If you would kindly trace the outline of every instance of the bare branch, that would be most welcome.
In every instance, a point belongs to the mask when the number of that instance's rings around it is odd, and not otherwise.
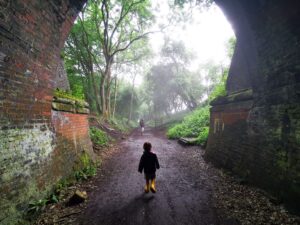
[[[120,25],[123,20],[128,14],[134,6],[139,4],[145,1],[146,0],[139,0],[141,1],[134,2],[131,4],[125,12],[124,14],[124,5],[122,5],[122,7],[119,20],[117,22],[110,36],[110,51],[111,49],[113,37],[116,31]]]
[[[124,51],[130,47],[134,42],[146,37],[148,35],[152,33],[156,33],[154,32],[147,32],[134,38],[130,40],[128,44],[124,47],[119,49],[116,49],[112,54],[113,57],[116,53]]]

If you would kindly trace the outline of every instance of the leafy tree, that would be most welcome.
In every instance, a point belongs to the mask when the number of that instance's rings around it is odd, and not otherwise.
[[[178,93],[184,102],[187,107],[191,110],[197,107],[197,100],[203,93],[203,89],[201,85],[201,82],[197,82],[197,75],[190,72],[187,68],[193,58],[193,53],[187,50],[182,42],[172,41],[166,39],[166,43],[162,49],[162,56],[165,61],[171,63],[174,68],[175,72],[175,77],[174,81],[177,87]],[[195,82],[199,84],[197,86],[193,85]]]
[[[95,24],[98,39],[100,43],[101,51],[104,61],[103,65],[99,67],[102,77],[100,85],[100,91],[102,111],[103,115],[106,116],[110,115],[110,84],[112,76],[112,67],[115,62],[116,55],[125,51],[133,45],[137,41],[146,37],[151,32],[146,32],[146,30],[151,24],[152,15],[149,9],[150,5],[150,2],[146,0],[122,0],[118,1],[108,0],[90,0],[91,19]]]
[[[179,111],[186,107],[192,110],[196,108],[202,96],[204,91],[199,75],[191,72],[187,68],[193,57],[193,54],[187,50],[182,42],[172,41],[166,37],[165,44],[161,51],[162,63],[153,66],[146,77],[147,94],[150,96],[152,104],[148,104],[153,106],[153,110],[158,114],[169,114],[174,111]]]
[[[68,74],[70,81],[76,77],[81,77],[82,83],[86,98],[90,105],[96,105],[96,110],[99,114],[101,111],[101,103],[99,97],[99,89],[97,84],[101,78],[98,69],[98,65],[102,64],[103,62],[102,58],[98,55],[97,44],[98,44],[96,35],[94,31],[95,27],[91,20],[86,19],[84,11],[80,18],[74,25],[66,42],[65,49],[65,62]]]
[[[67,55],[66,60],[70,66],[73,65],[73,75],[81,76],[86,96],[90,104],[95,103],[97,112],[107,117],[111,115],[111,95],[112,87],[117,88],[116,84],[117,74],[114,74],[114,70],[118,67],[118,64],[123,64],[140,59],[142,55],[147,53],[147,36],[150,32],[145,31],[150,27],[153,17],[150,10],[150,2],[146,0],[91,0],[85,7],[75,24],[67,41],[65,51]]]
[[[224,69],[223,75],[220,81],[215,84],[212,90],[212,91],[209,96],[209,101],[211,101],[216,98],[220,96],[225,96],[227,92],[226,91],[226,82],[228,74],[228,69],[226,69],[225,71]]]
[[[214,80],[214,84],[211,88],[210,87],[211,91],[209,94],[209,101],[211,101],[216,98],[220,96],[224,96],[227,94],[226,89],[226,83],[228,75],[229,69],[230,68],[222,68],[221,73],[221,80],[219,75],[219,79]],[[227,45],[227,53],[229,58],[231,59],[233,55],[236,43],[236,39],[237,38],[233,37],[229,39]],[[218,73],[220,73],[219,71]]]
[[[136,89],[132,89],[132,87],[130,84],[126,83],[121,83],[120,86],[121,86],[120,89],[119,94],[117,98],[117,104],[116,111],[118,115],[124,118],[128,118],[131,110],[132,120],[133,118],[137,119],[138,115],[138,110],[139,102],[138,95],[136,91]]]
[[[227,54],[230,59],[233,57],[234,50],[236,45],[236,39],[235,37],[231,37],[228,41],[226,45],[227,50]]]
[[[187,4],[188,4],[192,7],[198,6],[203,7],[209,7],[213,2],[213,0],[174,0],[174,5],[176,5],[182,7]]]
[[[202,81],[204,81],[205,85],[205,90],[207,98],[211,93],[214,88],[214,86],[222,80],[222,78],[224,70],[224,66],[219,64],[217,64],[212,61],[209,61],[204,64],[200,65],[200,66],[198,70],[200,75],[201,75]]]

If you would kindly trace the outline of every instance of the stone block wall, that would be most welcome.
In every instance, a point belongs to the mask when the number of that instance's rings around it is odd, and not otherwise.
[[[85,1],[77,0],[63,0],[59,1],[53,0],[46,1],[36,0],[0,0],[0,200],[0,224],[24,224],[18,221],[30,201],[45,197],[48,192],[59,179],[69,174],[76,160],[76,156],[81,150],[92,151],[88,131],[87,115],[62,112],[52,110],[52,101],[58,64],[60,60],[60,52],[74,20]]]
[[[255,0],[251,1],[241,0],[217,0],[217,2],[224,11],[234,28],[239,45],[236,50],[244,56],[233,58],[232,67],[230,71],[227,87],[228,95],[225,99],[236,93],[241,93],[245,87],[245,80],[249,80],[249,86],[253,91],[253,99],[251,103],[245,100],[241,101],[238,97],[235,101],[223,100],[214,102],[211,111],[211,124],[206,157],[217,165],[228,169],[246,179],[250,182],[266,190],[284,202],[293,212],[300,213],[300,119],[300,66],[300,2],[295,0],[279,1],[263,1]],[[215,133],[214,125],[220,121],[225,125]]]

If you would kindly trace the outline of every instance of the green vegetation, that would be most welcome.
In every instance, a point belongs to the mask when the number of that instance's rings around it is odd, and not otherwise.
[[[207,106],[199,108],[199,107],[194,111],[192,106],[188,108],[193,111],[185,117],[181,123],[178,123],[168,129],[167,134],[168,138],[174,139],[182,137],[190,137],[197,138],[196,143],[200,145],[204,145],[207,140],[209,132],[209,107]],[[223,68],[222,66],[211,63],[213,62],[209,62],[202,66],[202,70],[206,71],[204,74],[203,78],[208,84],[207,86],[199,89],[199,95],[195,98],[197,99],[205,93],[208,97],[208,102],[210,102],[214,99],[218,97],[227,95],[226,88],[226,82],[228,75],[228,68]],[[228,45],[228,51],[229,57],[232,57],[232,53],[235,46],[235,39],[230,39]],[[193,79],[191,83],[196,83]],[[189,96],[194,96],[191,94],[186,94]],[[166,86],[165,81],[162,85]],[[187,86],[192,87],[190,84]],[[184,90],[188,90],[186,87]],[[193,104],[189,104],[190,106]],[[194,104],[195,106],[198,104]],[[182,99],[186,100],[185,98]]]
[[[28,209],[28,215],[34,215],[40,212],[45,209],[46,206],[49,201],[48,199],[40,199],[36,201],[30,203]]]
[[[177,124],[181,122],[186,115],[190,112],[189,110],[185,110],[169,115],[165,116],[155,120],[154,119],[147,121],[146,126],[151,127],[158,127],[160,126],[168,128],[172,127]]]
[[[204,145],[206,142],[208,138],[209,131],[209,127],[203,127],[203,128],[200,132],[197,138],[197,144],[202,145]]]
[[[56,184],[54,189],[56,193],[59,193],[60,192],[69,186],[73,183],[71,180],[72,179],[68,179],[64,178],[65,179],[62,179]]]
[[[209,96],[209,100],[210,102],[218,97],[227,95],[226,88],[226,83],[228,75],[229,69],[227,68],[223,71],[221,79],[217,82],[216,82],[212,91]],[[227,53],[229,58],[231,59],[233,55],[236,43],[236,38],[233,37],[229,39],[227,45]]]
[[[95,127],[91,127],[90,129],[90,133],[91,139],[93,143],[98,145],[101,146],[107,146],[110,139],[108,135],[103,131],[102,130]]]
[[[196,137],[198,138],[197,143],[202,145],[206,142],[208,135],[209,127],[209,108],[207,105],[206,107],[200,108],[195,110],[185,117],[181,123],[177,124],[169,129],[167,133],[168,138],[173,139],[179,138],[182,137]]]
[[[76,94],[80,95],[84,94],[93,112],[103,116],[107,119],[113,117],[115,110],[115,102],[118,90],[117,79],[118,70],[123,70],[128,69],[128,64],[134,62],[135,64],[146,55],[148,54],[148,38],[149,30],[154,20],[151,8],[151,1],[148,0],[140,1],[133,0],[119,1],[90,0],[83,9],[71,30],[70,35],[66,42],[64,54],[65,63],[72,89]]]
[[[155,18],[156,14],[151,1],[147,0],[143,1],[130,0],[126,1],[103,1],[90,0],[85,6],[73,26],[64,48],[62,55],[72,91],[73,97],[84,99],[89,103],[91,113],[102,117],[117,129],[124,131],[135,124],[142,117],[148,123],[156,125],[167,122],[165,120],[173,114],[188,110],[192,111],[201,106],[207,97],[211,96],[209,100],[218,96],[227,94],[224,87],[225,79],[223,72],[226,68],[222,64],[211,61],[204,63],[197,68],[191,69],[197,54],[186,47],[184,42],[175,39],[171,36],[165,35],[163,44],[158,54],[150,51],[149,34],[154,33],[152,25],[156,23]],[[183,11],[179,16],[177,8],[185,11],[184,7],[190,4],[196,7],[211,6],[211,0],[178,0],[170,3],[173,14],[170,18],[186,23],[188,19]],[[235,41],[233,37],[227,44],[228,56],[232,57]],[[167,24],[160,24],[158,29],[163,29],[172,21],[165,21]],[[158,56],[160,60],[152,60]]]
[[[128,120],[127,118],[111,118],[109,121],[110,125],[115,129],[122,132],[126,133],[130,131],[133,127],[137,127],[137,122],[131,121],[133,120],[129,121]]]
[[[227,92],[226,91],[226,85],[227,75],[227,71],[226,73],[222,78],[215,86],[209,97],[209,101],[211,101],[218,97],[222,96],[226,96]]]
[[[89,155],[85,152],[83,152],[80,157],[79,160],[79,164],[80,168],[79,169],[75,169],[74,173],[69,177],[68,178],[64,178],[57,182],[50,194],[45,198],[36,200],[29,203],[25,217],[30,221],[40,214],[45,208],[47,204],[56,203],[57,203],[62,200],[60,199],[62,198],[61,193],[63,193],[66,188],[73,184],[77,181],[81,181],[86,180],[91,177],[96,175],[97,171],[97,168],[100,163],[98,162],[93,162]]]
[[[67,91],[57,88],[54,92],[54,97],[64,98],[69,99],[76,101],[81,101],[84,99],[82,98],[77,97],[72,94],[72,91]]]
[[[85,103],[84,99],[77,96],[74,96],[72,93],[72,91],[68,91],[62,90],[57,88],[54,92],[54,97],[62,98],[72,100],[76,101],[75,102],[76,106],[80,107],[84,107]]]
[[[76,171],[75,173],[75,177],[77,181],[87,180],[87,179],[96,175],[97,170],[97,166],[92,164],[86,167],[81,170]]]
[[[161,50],[160,55],[161,60],[156,64],[151,67],[144,80],[141,93],[144,104],[142,110],[144,115],[155,121],[156,123],[160,123],[162,119],[173,114],[186,110],[184,109],[194,110],[201,104],[201,100],[206,93],[206,89],[202,84],[202,79],[200,71],[194,72],[189,69],[189,66],[193,59],[193,53],[185,47],[184,43],[180,41],[177,41],[166,38],[164,45]]]
[[[209,131],[209,107],[208,106],[199,108],[191,112],[188,116],[184,117],[183,122],[176,124],[167,131],[167,136],[172,139],[183,137],[197,137],[197,144],[202,145],[206,143],[208,137]],[[228,71],[224,71],[222,78],[218,81],[216,81],[214,85],[211,89],[211,91],[208,98],[210,102],[214,99],[220,96],[226,96],[226,85],[227,75]]]
[[[87,180],[87,179],[96,175],[97,171],[97,167],[100,163],[93,162],[90,157],[86,152],[85,152],[84,151],[80,158],[81,169],[76,171],[74,175],[77,181]],[[97,133],[102,130],[97,129]],[[93,129],[96,130],[96,129],[97,128]]]
[[[127,124],[129,120],[134,121],[132,120],[137,120],[138,116],[139,103],[140,105],[138,94],[135,88],[131,84],[123,82],[119,82],[119,93],[116,98],[116,107],[114,119],[119,121],[119,123],[123,123],[123,119]]]
[[[59,194],[58,190],[54,189],[54,191],[44,199],[40,199],[30,202],[27,209],[25,217],[26,218],[29,220],[31,220],[35,218],[37,216],[45,209],[46,205],[53,203],[57,203],[61,200],[59,198]]]

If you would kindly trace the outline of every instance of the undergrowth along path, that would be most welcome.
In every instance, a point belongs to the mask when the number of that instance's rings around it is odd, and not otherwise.
[[[246,185],[241,184],[238,180],[221,170],[215,168],[203,160],[204,151],[198,147],[183,147],[172,141],[165,139],[165,131],[147,130],[142,137],[138,131],[133,132],[128,138],[100,152],[103,163],[96,176],[85,182],[80,182],[66,190],[67,195],[64,200],[56,204],[47,205],[47,209],[34,224],[41,225],[63,224],[82,225],[92,224],[103,225],[145,225],[232,225],[300,225],[300,218],[287,212],[282,205],[274,204],[267,197],[262,190]],[[143,151],[142,146],[145,141],[150,141],[153,146],[153,151],[157,153],[161,166],[157,173],[157,194],[143,194],[144,176],[138,173],[137,169],[140,157]],[[88,201],[72,207],[67,207],[66,203],[76,188],[88,192]]]

